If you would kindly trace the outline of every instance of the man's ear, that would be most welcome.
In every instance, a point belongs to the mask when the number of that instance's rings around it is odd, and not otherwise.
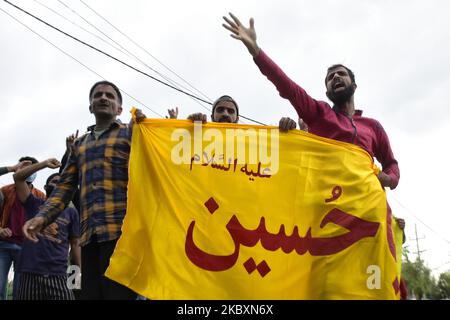
[[[90,103],[89,108],[90,113],[93,113],[92,108],[92,103],[91,105]]]
[[[237,116],[235,123],[238,123],[239,121],[239,116]]]
[[[118,108],[117,115],[121,115],[121,114],[123,110],[122,106],[118,106]]]
[[[328,89],[326,92],[326,96],[327,96],[329,100],[331,100]]]
[[[357,87],[356,83],[352,83],[353,90],[355,91]]]

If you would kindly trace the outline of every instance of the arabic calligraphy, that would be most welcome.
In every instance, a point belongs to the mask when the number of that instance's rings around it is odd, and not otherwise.
[[[341,186],[335,186],[332,190],[332,197],[328,199],[325,200],[326,203],[337,200],[342,194],[342,190],[343,191]]]
[[[225,171],[230,171],[232,168],[232,172],[235,173],[237,168],[238,162],[237,158],[234,159],[230,158],[228,160],[227,165],[218,164],[215,159],[216,155],[213,153],[209,159],[207,152],[203,152],[203,157],[207,160],[200,165],[205,167],[209,166],[214,169]],[[261,162],[258,161],[257,170],[253,171],[252,169],[249,169],[249,164],[246,163],[238,170],[248,176],[250,181],[254,181],[254,177],[265,178],[271,178],[271,172],[270,168],[261,168]],[[191,158],[190,167],[190,171],[192,171],[194,163],[202,160],[199,154],[194,154]],[[224,154],[217,156],[217,161],[223,162],[224,158]]]
[[[253,258],[250,258],[243,264],[247,272],[250,274],[254,271],[257,270],[259,274],[263,277],[268,274],[271,270],[266,261],[264,260],[257,265],[256,264]]]
[[[193,239],[193,234],[195,226],[195,220],[190,223],[187,232],[185,244],[185,251],[187,256],[191,262],[200,268],[211,271],[224,271],[234,266],[238,259],[241,246],[250,247],[254,247],[259,241],[263,248],[269,251],[275,251],[281,248],[284,253],[288,254],[295,250],[298,255],[302,255],[308,252],[313,256],[322,256],[335,254],[344,250],[365,237],[374,237],[378,231],[379,223],[365,220],[342,211],[340,209],[334,208],[326,214],[319,227],[322,228],[329,223],[333,223],[350,231],[346,233],[332,237],[313,237],[309,228],[305,236],[301,238],[298,233],[298,227],[295,226],[291,235],[286,235],[284,224],[281,224],[278,234],[273,234],[267,231],[265,224],[265,218],[261,217],[260,222],[257,228],[253,230],[247,229],[241,225],[236,215],[233,215],[227,224],[226,227],[234,243],[234,251],[229,255],[216,255],[205,252],[196,246]]]

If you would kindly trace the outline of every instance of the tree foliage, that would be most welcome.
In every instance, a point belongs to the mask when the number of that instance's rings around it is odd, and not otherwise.
[[[407,254],[404,254],[404,259],[402,265],[402,278],[406,281],[410,298],[414,297],[419,300],[426,299],[450,299],[450,271],[440,274],[438,281],[432,276],[431,269],[426,266],[423,260],[418,258],[414,261],[409,261]]]

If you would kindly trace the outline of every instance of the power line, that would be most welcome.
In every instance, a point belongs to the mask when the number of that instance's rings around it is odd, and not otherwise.
[[[212,105],[212,103],[178,88],[163,81],[152,76],[145,72],[140,70],[121,60],[81,40],[58,28],[36,16],[16,5],[7,0],[3,0],[8,4],[39,21],[40,22],[74,40],[102,54],[126,66],[131,69],[148,77],[166,86],[186,95],[199,101],[203,102],[207,104]],[[245,116],[241,114],[240,117],[256,123],[262,125],[266,125],[266,124],[252,119]]]
[[[183,78],[153,55],[151,53],[136,42],[126,34],[120,30],[114,25],[99,13],[87,4],[82,0],[79,1],[84,5],[118,32],[126,38],[136,46],[142,50],[146,53],[161,65],[167,70],[169,71],[185,83],[204,97],[210,100],[213,100],[207,96],[202,92],[196,88],[190,83]]]
[[[32,14],[7,0],[3,1],[12,6],[42,23],[61,33],[74,40],[102,54],[126,66],[131,69],[148,77],[166,86],[186,95],[194,98],[208,104],[212,105],[212,103],[189,93],[154,77],[145,72],[140,70],[121,60],[93,46],[67,33],[47,22]]]
[[[156,73],[159,74],[159,73],[148,66],[144,63],[140,61],[140,59],[109,42],[103,38],[92,32],[84,28],[75,22],[71,20],[49,7],[37,0],[33,0],[37,3],[60,17],[74,25],[85,32],[95,37],[108,45],[118,51],[133,58]],[[191,99],[202,107],[208,111],[210,111],[210,109],[206,107],[199,101],[191,97],[188,97]],[[84,20],[90,25],[97,29],[103,34],[105,34],[98,29],[80,15],[75,12],[78,16]],[[160,74],[163,78],[167,80],[173,84],[173,81],[161,74]],[[67,5],[66,7],[70,9]],[[112,38],[106,36],[110,39]]]
[[[147,54],[161,65],[167,70],[173,74],[202,96],[211,101],[212,99],[205,94],[179,75],[169,67],[162,62],[143,47],[140,45],[126,34],[119,29],[108,20],[82,0],[78,0],[100,18],[113,28],[127,39],[136,46]],[[241,114],[240,117],[258,124],[263,125],[267,125],[263,123],[252,119],[245,116]],[[193,100],[209,111],[212,111],[205,107],[196,100]],[[60,2],[62,0],[57,0]]]
[[[434,233],[436,235],[443,240],[448,244],[450,244],[450,241],[445,238],[438,233],[424,222],[416,215],[410,210],[406,207],[398,200],[393,196],[391,195],[392,198],[404,209],[414,217],[418,221],[424,226]]]
[[[210,101],[213,100],[196,88],[170,68],[163,63],[153,55],[127,35],[120,30],[114,25],[95,10],[84,2],[81,0],[79,1],[100,18],[122,35],[132,43],[147,54],[165,68],[193,89],[198,93]],[[164,79],[172,84],[180,87],[193,93],[192,91],[184,86],[164,75],[152,68],[139,58],[106,34],[82,16],[77,12],[71,8],[61,0],[57,0],[59,2],[78,16],[95,29],[119,46],[124,50],[136,60],[154,72],[159,75]],[[209,112],[211,112],[211,109],[207,108],[199,101],[191,97],[190,98],[196,103]],[[240,117],[262,125],[266,125],[265,124],[255,120],[246,117],[242,115]]]
[[[119,43],[105,33],[92,23],[89,21],[76,11],[66,4],[61,0],[58,0],[58,2],[68,9],[73,13],[79,17],[89,25],[117,45],[122,49],[125,50],[120,52],[127,54],[128,56],[133,58],[144,66],[146,67],[170,83],[175,86],[176,85],[186,90],[191,91],[175,81],[172,80],[156,70],[151,67]]]
[[[0,10],[20,24],[42,39],[67,56],[74,60],[88,70],[103,79],[105,79],[105,78],[89,67],[83,63],[82,62],[60,48],[56,45],[28,26],[6,11],[1,8],[0,9]],[[163,116],[146,105],[126,92],[126,91],[121,88],[119,89],[126,95],[132,99],[145,107],[155,114],[163,118]]]
[[[115,46],[96,34],[86,29],[75,22],[69,19],[53,9],[49,7],[37,0],[33,0],[41,6],[52,12],[56,15],[69,22],[85,32],[91,35],[110,46],[116,50],[117,50],[125,54],[127,53],[118,47]]]
[[[266,124],[265,124],[256,120],[254,120],[250,118],[246,117],[241,114],[239,116],[240,118],[244,118],[245,119],[261,125],[266,126],[268,125]]]
[[[95,14],[109,25],[126,38],[136,46],[142,50],[166,69],[180,79],[190,87],[197,91],[201,95],[210,101],[213,101],[211,99],[184,79],[154,56],[144,48],[137,43],[127,35],[120,30],[109,21],[101,15],[95,10],[84,2],[80,0],[80,2],[84,5]],[[171,81],[170,78],[164,76],[160,74],[160,76],[173,84],[175,83],[180,87],[193,93],[191,90],[180,84],[174,81]],[[193,101],[209,112],[212,110],[205,106],[199,101],[190,97]],[[89,24],[99,31],[103,34],[104,33],[81,16],[73,10],[72,11],[79,16]],[[155,72],[155,71],[137,57],[133,55],[137,60]],[[71,10],[70,8],[59,0],[57,0],[61,3]],[[109,37],[105,33],[105,36]],[[112,41],[116,42],[110,38]]]

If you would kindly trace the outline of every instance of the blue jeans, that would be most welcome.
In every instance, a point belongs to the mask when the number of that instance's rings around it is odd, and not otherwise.
[[[16,271],[19,256],[21,250],[21,246],[14,243],[9,242],[0,240],[0,300],[6,300],[6,291],[8,280],[8,275],[11,265],[14,264],[14,270]],[[14,273],[13,290],[13,299],[17,293],[17,289],[19,274],[16,272]]]

